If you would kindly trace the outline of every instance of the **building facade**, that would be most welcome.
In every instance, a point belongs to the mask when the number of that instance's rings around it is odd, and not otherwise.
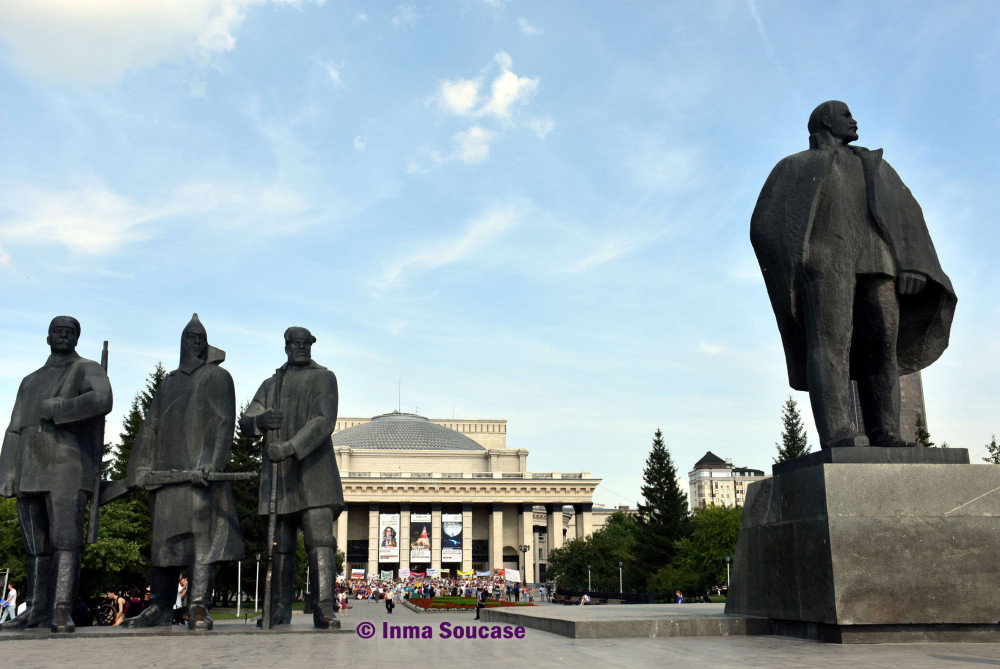
[[[709,451],[695,464],[694,468],[689,474],[689,497],[691,509],[709,506],[744,506],[747,487],[750,483],[768,478],[763,471],[742,467],[734,467],[729,459],[723,459]]]
[[[370,418],[340,418],[333,436],[334,452],[341,475],[346,506],[334,526],[339,548],[345,551],[348,569],[364,569],[368,575],[385,571],[438,569],[440,573],[483,571],[500,568],[522,568],[525,582],[544,581],[548,552],[568,540],[589,535],[594,529],[593,493],[600,481],[587,472],[532,472],[527,469],[527,450],[506,448],[506,420],[430,419],[413,414],[395,412]]]
[[[907,375],[900,376],[900,435],[905,441],[915,442],[917,438],[916,429],[917,415],[922,416],[926,430],[927,422],[927,417],[923,393],[921,372],[918,371]],[[851,381],[852,420],[856,428],[861,432],[865,432],[864,420],[856,381]]]

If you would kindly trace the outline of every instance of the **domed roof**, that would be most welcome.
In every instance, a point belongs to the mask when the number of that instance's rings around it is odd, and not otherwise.
[[[333,446],[347,446],[354,449],[396,450],[438,450],[461,451],[485,451],[484,447],[457,431],[432,423],[424,416],[395,412],[373,417],[370,422],[360,424],[332,435]]]

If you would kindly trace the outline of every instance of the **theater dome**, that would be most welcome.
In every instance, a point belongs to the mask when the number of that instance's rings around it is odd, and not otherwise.
[[[395,411],[391,413],[373,417],[370,422],[363,423],[334,434],[332,438],[333,446],[344,446],[360,450],[428,450],[451,451],[485,451],[484,447],[457,431],[432,423],[422,416]]]

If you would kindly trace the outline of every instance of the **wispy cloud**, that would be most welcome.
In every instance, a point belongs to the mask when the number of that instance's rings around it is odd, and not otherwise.
[[[533,118],[525,121],[525,125],[534,132],[541,139],[545,139],[548,134],[555,128],[555,122],[550,115],[542,118]]]
[[[322,61],[321,59],[320,63],[326,72],[329,78],[335,87],[340,88],[344,86],[340,73],[344,66],[344,63],[335,63],[331,61]]]
[[[598,248],[566,267],[566,271],[573,273],[584,271],[617,259],[630,252],[648,241],[648,236],[631,236],[620,235],[608,237],[599,243]]]
[[[490,154],[490,143],[497,135],[478,126],[473,126],[467,130],[456,133],[451,140],[456,150],[446,155],[436,151],[431,155],[437,163],[456,161],[471,164],[479,164],[488,159]]]
[[[701,342],[697,345],[700,352],[706,353],[710,355],[719,355],[725,351],[725,347],[719,345],[711,344],[707,342]]]
[[[398,6],[391,22],[397,26],[412,26],[417,22],[418,16],[414,3],[406,3]]]
[[[544,30],[538,28],[528,22],[525,18],[521,17],[518,21],[521,30],[525,35],[532,36],[544,34]]]
[[[235,48],[237,33],[249,8],[268,2],[264,0],[152,0],[141,2],[42,0],[27,2],[0,2],[0,36],[15,67],[36,79],[65,83],[99,84],[116,83],[125,73],[167,61],[194,60],[202,64],[211,64],[215,58]]]
[[[382,278],[374,284],[377,288],[386,289],[398,286],[404,282],[408,275],[419,274],[464,261],[480,253],[485,246],[515,227],[529,210],[529,206],[524,202],[518,201],[494,206],[480,216],[469,222],[462,233],[457,238],[432,244],[406,255],[387,266]]]
[[[367,142],[367,138],[362,136],[356,136],[353,140],[352,144],[354,149],[359,152],[363,152],[366,147]]]

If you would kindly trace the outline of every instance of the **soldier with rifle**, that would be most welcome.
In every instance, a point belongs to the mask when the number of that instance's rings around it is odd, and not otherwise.
[[[340,627],[334,612],[334,586],[336,575],[336,545],[332,528],[344,505],[342,487],[332,447],[331,435],[336,425],[338,405],[338,389],[335,374],[311,359],[311,346],[316,340],[306,328],[290,327],[284,333],[287,362],[262,384],[241,419],[241,429],[248,434],[264,435],[259,513],[269,516],[269,553],[274,555],[267,568],[271,578],[265,580],[265,611],[260,624],[265,628],[290,623],[297,529],[302,527],[312,575],[315,627],[324,629]]]
[[[183,332],[181,340],[180,366],[163,379],[136,439],[125,481],[129,489],[149,488],[152,523],[150,605],[143,613],[125,621],[125,627],[171,626],[179,572],[185,568],[189,573],[189,629],[211,630],[214,624],[208,612],[211,585],[214,579],[214,562],[240,560],[245,553],[229,482],[237,476],[224,473],[232,448],[236,410],[234,385],[230,374],[218,365],[226,358],[224,352],[209,345],[204,327],[195,313]]]
[[[75,351],[81,330],[78,320],[68,316],[57,316],[49,325],[47,341],[52,353],[43,367],[26,377],[21,383],[0,453],[0,496],[17,498],[18,511],[27,558],[26,610],[12,621],[3,624],[2,629],[34,628],[48,623],[52,632],[74,632],[72,609],[76,599],[83,547],[83,526],[87,502],[95,493],[95,480],[101,465],[104,417],[111,411],[113,402],[111,386],[105,370],[96,362],[82,358]]]

